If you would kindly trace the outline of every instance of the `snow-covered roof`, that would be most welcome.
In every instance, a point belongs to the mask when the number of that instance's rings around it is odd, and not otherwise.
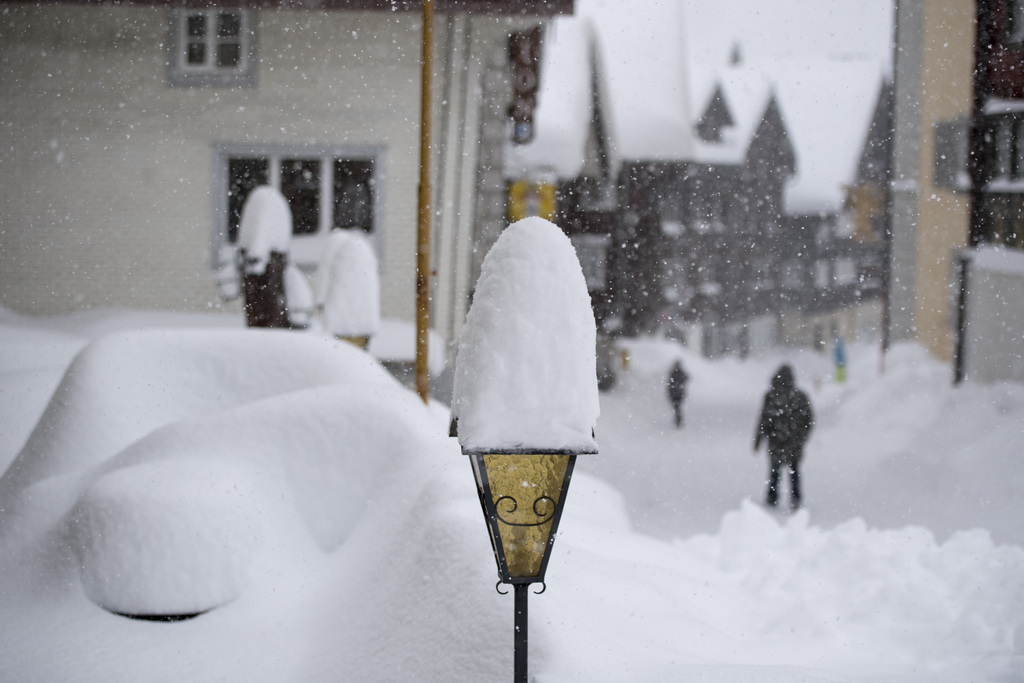
[[[994,98],[986,99],[982,112],[986,115],[1013,114],[1024,111],[1024,102],[1016,99]]]
[[[785,186],[784,209],[787,214],[839,212],[844,200],[843,186],[853,183],[883,80],[882,64],[873,60],[841,61],[800,60],[761,61],[755,66],[729,66],[717,68],[702,64],[692,70],[691,91],[696,123],[707,107],[717,87],[721,87],[724,99],[735,125],[724,128],[722,141],[718,143],[695,139],[693,160],[704,163],[742,164],[769,101],[774,95],[796,157],[796,173]]]
[[[522,177],[540,169],[553,169],[558,178],[572,178],[580,175],[586,160],[586,144],[592,118],[591,68],[595,39],[592,23],[586,18],[561,18],[555,20],[544,37],[541,72],[535,117],[535,133],[532,142],[522,145],[514,145],[509,149],[506,160],[506,172],[511,177]]]
[[[553,168],[560,178],[576,177],[584,165],[591,110],[591,61],[593,53],[605,129],[613,159],[683,160],[691,153],[693,137],[687,95],[686,57],[682,5],[662,0],[637,0],[627,3],[610,0],[578,0],[575,16],[558,18],[550,24],[544,39],[540,86],[535,113],[535,138],[530,144],[510,149],[506,169],[513,174],[522,174],[532,169]]]
[[[688,61],[683,3],[669,0],[642,0],[626,3],[609,0],[580,0],[575,16],[555,19],[545,38],[543,68],[535,118],[536,138],[532,144],[510,150],[509,170],[518,173],[552,167],[560,178],[575,177],[583,166],[591,113],[589,56],[596,41],[604,110],[613,125],[606,126],[615,157],[630,160],[742,164],[766,107],[774,94],[796,156],[797,172],[785,188],[785,212],[792,214],[840,211],[843,200],[843,186],[852,182],[869,127],[886,66],[875,57],[764,59],[732,66]],[[734,123],[724,129],[721,142],[707,142],[696,136],[695,125],[719,86]]]
[[[608,82],[611,114],[615,127],[614,145],[620,158],[670,161],[684,159],[691,153],[693,137],[687,92],[687,60],[683,6],[680,2],[661,0],[577,0],[577,15],[593,22],[602,47]]]
[[[771,96],[770,79],[762,69],[747,67],[730,67],[723,69],[716,69],[706,65],[696,65],[691,70],[691,80],[690,91],[695,125],[706,109],[717,88],[721,88],[724,100],[733,120],[733,125],[724,127],[721,142],[708,142],[695,136],[692,160],[703,163],[728,164],[741,164],[745,159],[751,141]]]
[[[855,180],[858,162],[867,137],[878,96],[883,82],[883,66],[875,60],[809,62],[811,61],[780,61],[765,68],[770,71],[784,121],[796,155],[796,173],[784,189],[784,211],[790,215],[841,211],[844,199],[844,187]]]
[[[982,270],[1020,276],[1024,276],[1024,254],[1020,250],[1009,248],[999,245],[985,245],[968,252],[974,265]]]

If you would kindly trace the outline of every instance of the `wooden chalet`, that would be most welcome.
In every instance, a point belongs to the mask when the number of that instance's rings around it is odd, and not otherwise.
[[[547,76],[538,96],[537,137],[532,144],[511,147],[505,176],[512,186],[532,176],[546,175],[557,189],[554,214],[576,243],[585,263],[597,263],[592,291],[596,315],[607,335],[634,335],[665,330],[710,354],[741,353],[784,341],[810,339],[816,327],[822,339],[841,333],[836,312],[878,299],[882,242],[846,236],[844,212],[865,211],[862,200],[848,210],[844,187],[855,185],[857,162],[867,137],[871,110],[881,82],[881,67],[875,63],[744,66],[737,48],[730,64],[714,69],[689,63],[679,7],[669,3],[644,5],[643,26],[636,26],[628,7],[581,5],[572,17],[556,18],[546,36],[542,71]],[[823,145],[820,132],[839,112],[849,121],[833,128]],[[821,77],[833,73],[832,84]]]

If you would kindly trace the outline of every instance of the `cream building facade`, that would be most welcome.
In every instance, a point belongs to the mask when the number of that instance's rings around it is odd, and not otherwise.
[[[915,340],[943,361],[953,361],[957,319],[957,296],[959,285],[956,260],[957,252],[967,246],[970,215],[970,196],[966,181],[949,183],[936,177],[937,158],[940,168],[954,147],[966,152],[969,118],[972,110],[975,24],[975,3],[971,0],[898,0],[897,5],[897,26],[895,68],[895,131],[894,146],[892,236],[890,254],[889,325],[892,341]],[[957,137],[948,148],[936,146],[943,129],[955,131]],[[966,175],[966,157],[962,158],[962,173]]]
[[[324,235],[355,215],[364,222],[380,261],[382,316],[403,321],[414,320],[422,21],[420,12],[379,2],[383,9],[343,9],[372,2],[332,3],[332,10],[277,6],[188,9],[161,3],[5,3],[0,11],[0,188],[0,306],[23,314],[49,315],[100,307],[194,311],[241,311],[238,301],[223,301],[216,274],[228,259],[238,211],[231,198],[239,183],[268,182],[289,190],[297,225],[291,257],[308,274],[315,266]],[[571,1],[507,3],[498,15],[494,3],[462,2],[480,11],[436,14],[432,175],[434,179],[433,326],[444,338],[456,333],[465,311],[474,236],[474,204],[483,177],[478,149],[481,128],[503,126],[503,112],[483,109],[484,94],[507,90],[507,35],[518,27],[537,24],[553,13],[571,11]],[[346,188],[353,182],[361,188],[356,202]],[[234,74],[219,82],[221,62]]]

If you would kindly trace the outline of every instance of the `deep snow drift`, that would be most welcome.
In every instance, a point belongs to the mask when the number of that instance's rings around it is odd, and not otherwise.
[[[511,679],[512,599],[494,592],[495,570],[468,462],[447,434],[448,407],[425,407],[363,352],[312,332],[242,330],[234,319],[121,313],[35,321],[0,312],[0,572],[0,680],[490,681]],[[875,348],[851,344],[848,383],[835,384],[827,355],[790,351],[762,359],[709,361],[661,339],[630,342],[630,360],[614,390],[602,395],[597,437],[601,454],[579,461],[549,569],[547,593],[531,599],[531,672],[539,681],[1024,681],[1024,491],[1020,445],[1024,441],[1024,386],[949,387],[949,370],[914,347],[897,347],[881,373]],[[771,374],[782,359],[792,363],[819,416],[804,468],[807,508],[792,517],[769,514],[753,501],[763,497],[764,456],[752,456],[754,418]],[[664,385],[669,363],[681,356],[691,377],[685,430],[674,430]],[[114,615],[204,612],[177,623],[142,621]]]

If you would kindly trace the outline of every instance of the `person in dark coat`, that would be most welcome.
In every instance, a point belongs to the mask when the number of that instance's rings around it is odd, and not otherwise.
[[[791,487],[791,508],[797,510],[801,503],[801,494],[799,468],[803,455],[803,449],[814,423],[814,418],[809,399],[805,393],[796,387],[792,368],[785,363],[777,371],[765,396],[754,442],[754,452],[758,452],[762,439],[766,441],[770,465],[766,503],[769,507],[778,504],[778,484],[781,471],[785,468],[789,471]]]
[[[688,375],[683,368],[681,361],[676,361],[672,367],[668,379],[667,386],[668,396],[673,408],[676,428],[680,428],[683,424],[683,415],[682,408],[686,395],[686,387],[688,380]]]

